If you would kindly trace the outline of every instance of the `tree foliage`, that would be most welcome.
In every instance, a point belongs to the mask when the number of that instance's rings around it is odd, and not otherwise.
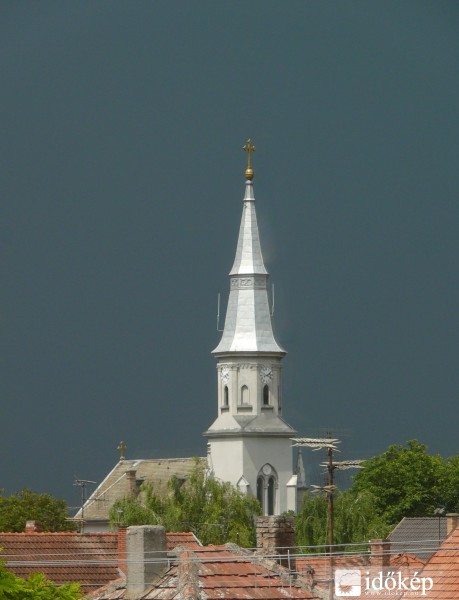
[[[28,579],[23,579],[18,577],[6,569],[2,563],[0,563],[0,598],[7,600],[79,600],[83,595],[78,584],[72,583],[68,583],[58,587],[45,578],[43,574],[37,573],[31,574]]]
[[[381,455],[365,461],[363,469],[356,475],[352,488],[355,492],[368,491],[374,495],[378,513],[388,524],[396,524],[404,517],[413,517],[432,516],[436,507],[444,506],[447,511],[455,510],[459,504],[459,456],[444,460],[440,455],[432,455],[427,452],[427,447],[413,439],[405,445],[392,445]]]
[[[41,494],[33,492],[27,489],[24,489],[20,492],[7,497],[0,495],[0,531],[7,532],[20,532],[24,531],[27,520],[39,520],[44,530],[53,532],[75,530],[74,524],[68,520],[67,506],[64,500],[56,498],[48,494]]]
[[[380,455],[364,462],[364,467],[354,478],[352,486],[346,491],[336,493],[334,500],[334,544],[349,544],[385,537],[393,527],[404,517],[433,516],[435,508],[444,507],[446,512],[459,510],[459,455],[445,459],[438,455],[432,455],[427,452],[427,447],[413,439],[405,445],[392,445]],[[297,517],[297,542],[303,545],[328,545],[328,508],[326,498],[308,495],[304,499],[303,507]]]
[[[444,472],[440,484],[440,501],[445,507],[446,511],[459,512],[459,454],[448,458],[444,462]]]
[[[115,503],[109,512],[112,524],[120,523],[126,526],[153,524],[163,525],[168,531],[193,531],[203,544],[220,544],[232,541],[246,547],[255,546],[254,516],[261,514],[260,505],[256,499],[245,495],[229,483],[219,481],[207,476],[205,468],[197,461],[186,483],[174,477],[168,482],[168,495],[160,496],[151,485],[144,485],[141,494],[135,498],[125,498]]]
[[[369,491],[357,492],[350,490],[336,493],[334,500],[334,544],[345,546],[349,544],[359,543],[366,540],[385,537],[389,531],[389,527],[377,512],[375,498]],[[329,541],[328,503],[326,497],[309,494],[305,497],[302,508],[296,520],[297,544],[307,546],[326,546]]]

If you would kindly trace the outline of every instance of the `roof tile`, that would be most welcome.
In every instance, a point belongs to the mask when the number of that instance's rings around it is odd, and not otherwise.
[[[268,566],[267,562],[250,552],[241,550],[237,553],[232,546],[206,546],[179,554],[179,559],[158,579],[153,588],[140,597],[144,600],[156,599],[169,600],[183,596],[178,590],[183,588],[184,584],[193,588],[193,582],[185,575],[186,567],[185,560],[195,560],[198,567],[197,572],[198,581],[194,587],[200,598],[208,600],[281,600],[290,599],[305,600],[316,598],[310,592],[297,584],[287,570],[277,565]],[[111,589],[91,594],[95,600],[113,600]],[[116,598],[127,598],[123,595]]]
[[[420,573],[419,577],[428,577],[432,579],[432,589],[428,591],[425,597],[428,600],[457,600],[459,597],[459,526],[451,534],[442,544],[438,550],[427,563]],[[408,595],[402,598],[408,598]]]
[[[79,582],[85,594],[113,582],[120,577],[118,550],[118,535],[112,532],[79,534],[74,532],[40,533],[35,532],[19,533],[2,532],[0,536],[0,558],[6,561],[6,567],[19,577],[26,578],[32,573],[39,572],[58,585],[68,582]],[[178,546],[193,549],[200,548],[200,544],[192,532],[167,533],[167,549],[171,550]]]

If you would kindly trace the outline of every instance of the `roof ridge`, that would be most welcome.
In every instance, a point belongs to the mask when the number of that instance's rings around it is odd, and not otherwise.
[[[64,532],[0,532],[0,536],[25,536],[29,537],[36,536],[45,536],[49,535],[56,536],[83,536],[87,537],[91,536],[98,537],[104,536],[108,536],[116,538],[117,535],[116,532],[90,532],[82,533],[74,531],[66,531]]]

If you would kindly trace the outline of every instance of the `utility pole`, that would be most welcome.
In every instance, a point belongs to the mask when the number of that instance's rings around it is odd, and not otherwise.
[[[334,582],[334,562],[333,558],[334,550],[334,492],[336,488],[334,484],[334,474],[335,470],[345,470],[353,468],[362,468],[361,464],[362,460],[333,461],[333,451],[339,451],[337,444],[341,443],[339,439],[332,438],[329,432],[327,438],[293,438],[294,446],[303,447],[309,447],[314,451],[322,449],[327,449],[327,461],[319,465],[326,468],[327,476],[327,484],[323,486],[310,485],[313,493],[325,493],[328,503],[328,522],[329,526],[328,545],[329,567],[329,600],[334,600],[334,594],[333,586]]]
[[[327,451],[328,457],[327,465],[328,475],[328,486],[330,491],[328,494],[329,527],[329,554],[330,558],[329,569],[329,597],[333,599],[333,561],[334,539],[334,497],[333,493],[334,489],[334,473],[333,454],[333,450],[330,446]]]

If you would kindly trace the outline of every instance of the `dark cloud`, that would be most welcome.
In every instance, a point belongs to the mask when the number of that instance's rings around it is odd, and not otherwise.
[[[243,197],[244,141],[251,135],[258,145],[254,161],[258,216],[267,265],[276,288],[276,332],[289,353],[285,363],[285,407],[287,419],[301,432],[312,433],[330,428],[341,433],[347,456],[360,457],[379,453],[389,444],[417,437],[445,456],[457,452],[458,329],[458,118],[459,9],[456,2],[230,2],[3,3],[0,21],[0,69],[2,76],[1,196],[3,209],[1,245],[1,410],[3,461],[1,486],[10,491],[26,486],[77,500],[73,476],[99,480],[117,459],[116,446],[124,438],[130,456],[179,456],[205,453],[205,440],[200,436],[216,415],[215,362],[210,353],[219,340],[215,328],[217,291],[227,292]]]

